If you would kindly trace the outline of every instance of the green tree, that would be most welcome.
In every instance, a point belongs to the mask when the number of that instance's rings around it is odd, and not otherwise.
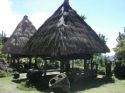
[[[102,41],[103,42],[106,44],[107,40],[106,36],[104,34],[100,34],[100,32],[98,35],[99,37]]]
[[[118,38],[116,40],[118,43],[116,47],[114,49],[115,52],[117,57],[119,58],[119,57],[123,59],[125,56],[125,30],[123,33],[119,32]]]
[[[81,15],[81,17],[84,21],[86,18],[86,16],[85,15]]]
[[[0,59],[4,60],[5,61],[6,61],[6,57],[7,58],[5,54],[2,53],[3,43],[2,41],[4,36],[6,36],[4,32],[2,30],[2,33],[0,33]]]

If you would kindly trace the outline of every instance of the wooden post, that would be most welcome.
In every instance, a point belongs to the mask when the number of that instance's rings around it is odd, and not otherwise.
[[[64,61],[61,60],[60,63],[60,72],[64,72]]]
[[[7,55],[7,63],[10,64],[10,60],[9,53]]]
[[[35,57],[35,68],[39,68],[37,66],[37,57]]]
[[[67,76],[70,70],[70,64],[69,60],[65,59],[61,60],[61,70],[62,72],[66,71],[67,74]]]
[[[89,61],[91,61],[91,70],[92,72],[94,67],[93,58]]]
[[[66,73],[69,73],[70,69],[70,64],[69,60],[65,60],[66,62],[65,61],[66,69],[65,67]]]
[[[27,67],[31,68],[32,59],[33,58],[29,57],[29,66]]]
[[[45,58],[44,69],[44,76],[46,76],[46,72],[47,68],[46,69],[47,65],[46,67],[47,63],[47,60]]]
[[[84,59],[84,70],[86,70],[87,61],[88,60]]]
[[[19,60],[20,60],[18,56],[17,59],[17,70],[21,70],[20,69],[19,63],[20,64]]]
[[[72,70],[74,68],[74,64],[75,60],[72,60]]]
[[[12,55],[10,57],[10,66],[13,66],[13,62]]]

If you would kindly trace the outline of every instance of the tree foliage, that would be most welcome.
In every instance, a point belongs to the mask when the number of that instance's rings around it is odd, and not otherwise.
[[[0,32],[0,59],[4,60],[5,62],[6,60],[6,55],[2,53],[3,43],[3,37],[5,37],[6,36],[4,32],[2,32],[2,35]]]
[[[103,34],[98,33],[100,34],[98,34],[99,38],[103,41],[102,42],[106,44],[107,40],[106,36]]]
[[[116,39],[118,43],[115,49],[114,50],[116,54],[117,57],[121,57],[124,58],[125,54],[125,32],[121,33],[119,31],[119,35],[117,39]]]
[[[81,15],[81,17],[84,21],[86,18],[86,16],[85,15]]]

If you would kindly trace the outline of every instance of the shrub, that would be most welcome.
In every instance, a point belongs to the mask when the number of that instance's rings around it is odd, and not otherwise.
[[[105,75],[105,69],[99,69],[98,72],[98,74],[103,75]]]
[[[35,86],[28,84],[26,83],[28,82],[21,82],[17,87],[18,89],[26,91],[36,91],[36,90]]]
[[[19,72],[15,71],[14,74],[14,78],[13,76],[14,79],[18,79],[20,76]]]
[[[38,83],[43,73],[44,72],[42,72],[38,70],[30,69],[27,73],[27,79],[28,79],[30,83]]]
[[[0,78],[8,76],[7,75],[7,73],[5,71],[1,70],[0,71]]]
[[[114,70],[115,77],[119,79],[125,79],[125,63],[117,62],[115,67]]]

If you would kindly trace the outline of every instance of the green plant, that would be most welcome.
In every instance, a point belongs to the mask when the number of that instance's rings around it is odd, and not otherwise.
[[[115,67],[114,70],[115,77],[119,79],[125,79],[125,63],[119,62],[117,62]]]
[[[21,82],[17,87],[18,89],[26,91],[36,91],[35,85],[34,87],[33,85],[26,83],[28,82]]]
[[[5,71],[1,70],[0,71],[0,78],[8,76],[7,75],[7,73]]]
[[[104,67],[100,67],[98,71],[98,74],[103,75],[105,75],[105,68]]]
[[[43,73],[42,71],[38,70],[30,69],[27,73],[27,79],[28,79],[30,83],[35,84],[37,84],[41,78],[41,77]]]

